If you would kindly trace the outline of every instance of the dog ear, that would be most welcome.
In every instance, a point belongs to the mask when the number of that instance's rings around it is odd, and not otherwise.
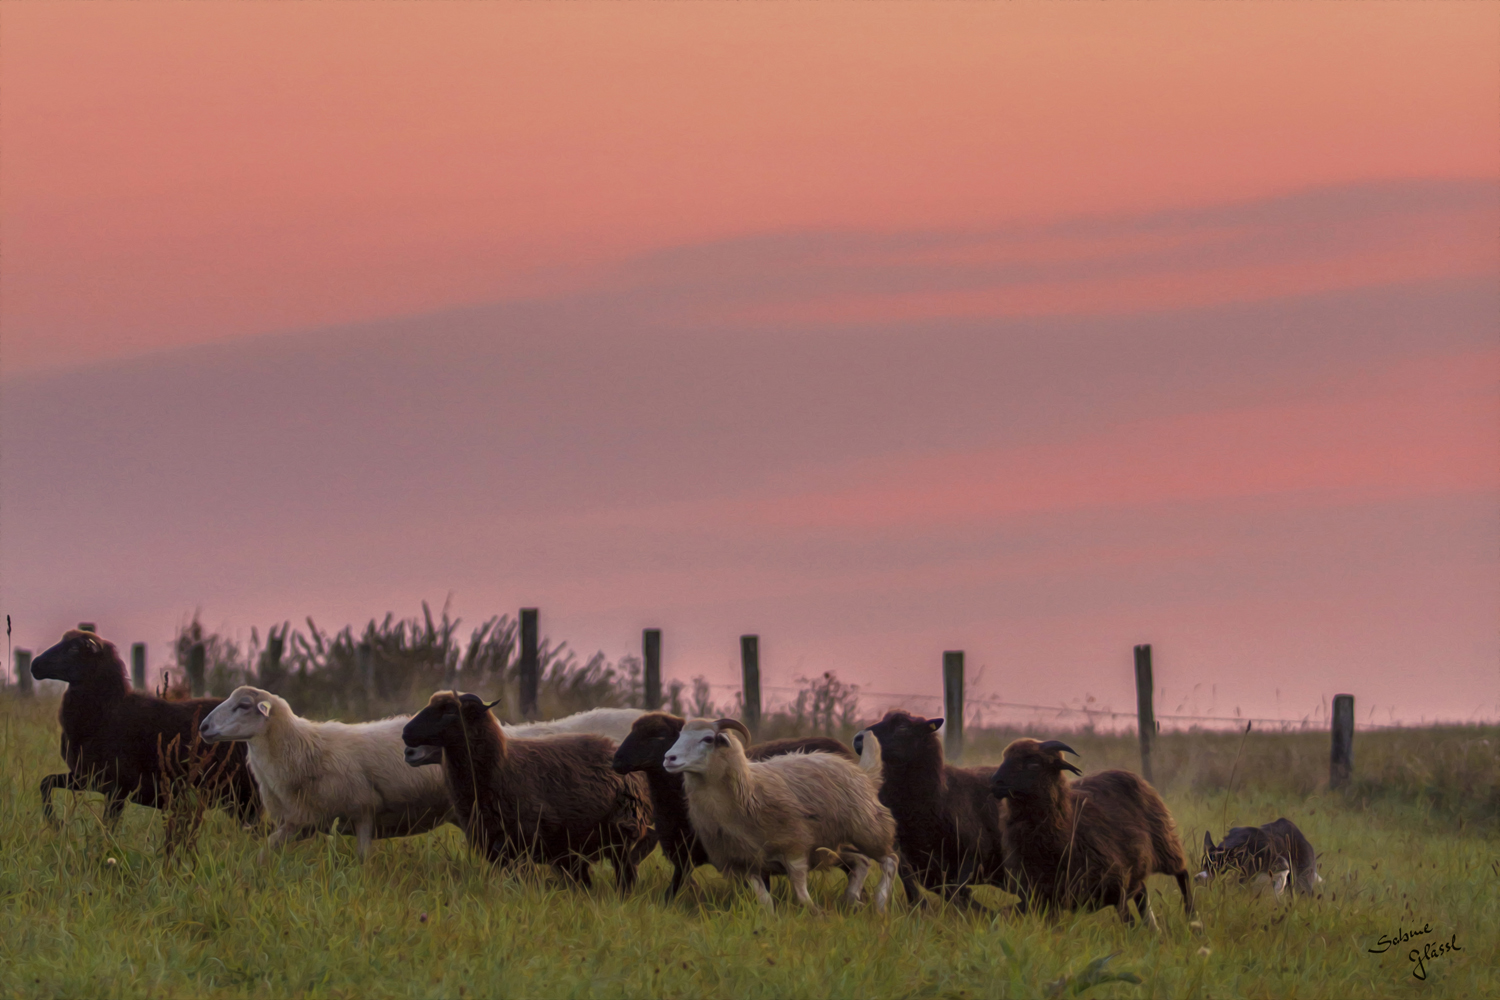
[[[934,718],[928,720],[927,725],[929,732],[935,733],[943,724],[945,720],[942,718]]]
[[[272,704],[268,701],[261,701],[257,703],[257,708],[262,715],[267,717],[270,715],[272,708]]]

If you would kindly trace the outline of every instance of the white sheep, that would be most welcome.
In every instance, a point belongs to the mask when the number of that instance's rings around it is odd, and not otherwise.
[[[337,822],[344,831],[353,828],[361,858],[367,857],[372,839],[422,833],[454,819],[441,768],[407,766],[401,734],[409,716],[356,724],[311,721],[297,716],[283,698],[252,686],[241,686],[204,718],[199,730],[208,742],[246,740],[250,770],[256,781],[266,816],[275,825],[266,845],[273,848],[292,838],[331,830]],[[593,726],[626,733],[640,709],[603,709],[578,714],[563,720],[509,728],[519,735],[546,735],[556,732],[596,730],[560,728],[566,726]]]
[[[899,863],[893,848],[896,827],[891,812],[879,802],[880,766],[878,751],[870,752],[860,765],[832,753],[790,754],[751,763],[745,755],[743,739],[736,729],[704,719],[689,720],[663,762],[667,772],[683,774],[690,821],[711,862],[723,873],[750,880],[758,898],[768,909],[774,907],[763,876],[768,872],[786,872],[799,902],[816,910],[806,888],[808,870],[839,855],[853,864],[846,899],[857,905],[872,860],[878,860],[883,873],[876,894],[876,910],[884,912]]]

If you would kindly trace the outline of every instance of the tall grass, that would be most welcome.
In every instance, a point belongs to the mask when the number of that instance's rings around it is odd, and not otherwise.
[[[1500,822],[1500,726],[1453,726],[1358,731],[1354,744],[1355,776],[1342,798],[1366,804],[1394,803],[1412,806],[1463,829],[1475,824],[1493,831]],[[1215,796],[1240,792],[1272,794],[1300,798],[1328,791],[1330,733],[1313,731],[1259,733],[1201,731],[1160,733],[1153,741],[1152,762],[1160,788]],[[994,729],[977,731],[970,739],[967,761],[994,761],[1010,740],[1023,735],[1064,738],[1080,755],[1086,770],[1139,769],[1139,750],[1135,736],[1085,730],[1039,733]]]
[[[351,625],[330,633],[309,617],[303,630],[286,622],[268,628],[264,640],[255,628],[246,642],[205,629],[196,615],[179,629],[173,645],[175,664],[161,693],[186,698],[186,669],[192,647],[202,645],[205,656],[205,677],[209,693],[222,697],[241,684],[252,684],[285,696],[301,715],[355,721],[414,711],[434,690],[459,688],[499,701],[494,711],[505,721],[520,721],[518,623],[508,615],[491,616],[461,640],[460,624],[445,606],[437,617],[424,601],[421,616],[403,619],[391,614],[369,621],[360,632]],[[545,720],[600,706],[644,706],[643,664],[639,657],[625,656],[610,662],[602,651],[583,659],[565,642],[542,637],[539,650],[538,715]],[[851,736],[856,729],[860,688],[827,671],[814,678],[799,678],[800,690],[785,706],[768,706],[761,729],[767,738],[816,731]],[[675,714],[702,716],[740,715],[739,695],[724,705],[715,702],[708,679],[698,675],[690,683],[669,679],[663,690],[663,708]]]
[[[1424,783],[1457,788],[1494,762],[1451,743],[1496,738],[1476,731],[1359,734],[1355,775],[1369,784],[1389,774],[1404,790],[1400,795],[1330,794],[1315,777],[1327,768],[1327,740],[1302,744],[1296,735],[1249,738],[1229,812],[1230,823],[1261,822],[1286,814],[1301,826],[1319,850],[1323,892],[1315,898],[1279,901],[1227,883],[1197,893],[1201,929],[1187,923],[1169,879],[1151,880],[1162,933],[1123,927],[1112,913],[1014,917],[911,910],[897,901],[888,917],[841,908],[842,875],[816,873],[812,888],[827,917],[796,913],[778,886],[778,914],[764,915],[751,898],[703,868],[676,903],[661,903],[670,869],[657,856],[647,861],[639,890],[622,900],[605,877],[588,893],[564,887],[544,871],[501,874],[473,860],[454,829],[379,843],[367,864],[356,860],[351,837],[316,837],[259,859],[260,841],[220,811],[207,814],[194,849],[167,863],[161,813],[130,805],[114,830],[101,824],[99,797],[58,795],[62,822],[55,830],[41,820],[36,788],[43,774],[59,770],[54,700],[0,699],[0,916],[0,996],[314,997],[955,997],[1493,997],[1500,991],[1500,842],[1492,829],[1432,807]],[[1227,798],[1211,781],[1234,755],[1228,736],[1182,733],[1179,753],[1163,750],[1164,793],[1193,857],[1204,828],[1218,832]],[[1407,946],[1372,955],[1379,936],[1424,926],[1464,949],[1426,964],[1426,981],[1414,979]],[[1071,734],[1086,771],[1131,762],[1132,740]],[[1009,734],[986,734],[971,747],[967,763],[990,762]],[[1090,964],[1110,954],[1105,970],[1141,980],[1088,982]],[[988,887],[977,895],[995,907],[1009,898]]]

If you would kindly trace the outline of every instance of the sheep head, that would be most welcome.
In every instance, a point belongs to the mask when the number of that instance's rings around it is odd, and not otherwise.
[[[613,770],[617,773],[626,774],[638,771],[654,771],[662,768],[665,757],[680,735],[685,724],[685,719],[663,712],[650,712],[641,716],[633,723],[631,731],[619,745],[612,761]]]
[[[402,732],[402,738],[407,748],[405,755],[408,765],[419,766],[428,763],[431,753],[422,748],[436,747],[464,746],[469,733],[488,726],[498,733],[503,742],[503,733],[490,711],[496,702],[486,703],[477,695],[452,691],[440,691],[431,696],[429,704],[409,720]]]
[[[264,731],[273,715],[290,715],[290,708],[284,700],[267,691],[247,685],[236,689],[200,722],[200,736],[209,743],[252,739]]]
[[[878,740],[884,761],[898,765],[919,764],[941,764],[943,756],[941,742],[936,734],[943,724],[944,718],[926,718],[898,710],[889,712],[877,723],[865,730],[859,735],[871,734]],[[855,751],[860,754],[866,740],[856,737]]]
[[[1076,751],[1060,741],[1050,740],[1043,742],[1025,738],[1013,741],[1004,751],[1002,763],[992,779],[991,790],[997,800],[1019,795],[1023,796],[1047,784],[1060,783],[1063,769],[1081,775],[1078,768],[1061,757],[1064,752],[1076,755]]]
[[[66,631],[61,641],[35,657],[31,665],[32,676],[39,680],[58,680],[72,684],[98,680],[117,683],[126,679],[125,666],[114,645],[92,632],[74,629]]]
[[[676,774],[687,772],[702,773],[708,771],[716,752],[738,747],[742,756],[744,743],[741,734],[743,726],[739,724],[721,730],[720,723],[706,719],[692,719],[685,724],[678,738],[666,755],[663,764],[665,771]]]

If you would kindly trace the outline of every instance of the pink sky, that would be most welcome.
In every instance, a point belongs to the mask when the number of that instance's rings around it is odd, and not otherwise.
[[[0,17],[0,598],[33,648],[81,617],[160,646],[185,611],[235,630],[310,613],[338,625],[453,594],[467,617],[540,603],[550,633],[614,655],[632,651],[644,624],[667,628],[670,671],[733,681],[735,636],[761,630],[773,681],[829,666],[878,690],[931,690],[942,648],[967,648],[991,694],[1051,703],[1090,693],[1127,704],[1129,645],[1152,640],[1172,690],[1217,684],[1217,707],[1299,715],[1339,689],[1412,717],[1500,716],[1500,335],[1500,8],[1487,4],[939,5],[58,4],[21,2]]]

